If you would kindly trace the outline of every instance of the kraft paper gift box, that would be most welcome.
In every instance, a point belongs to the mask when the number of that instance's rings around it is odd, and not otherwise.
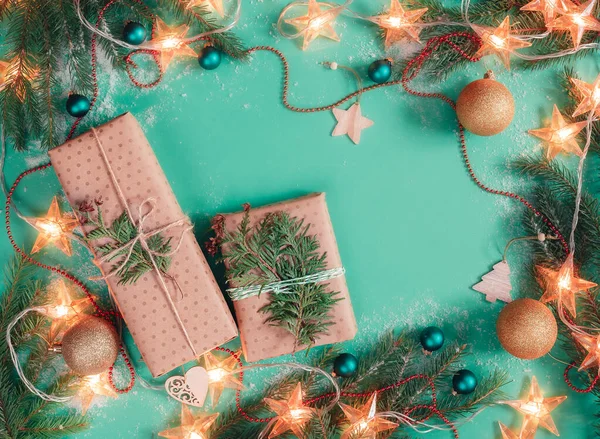
[[[265,293],[233,302],[236,314],[243,352],[247,361],[252,362],[292,353],[294,346],[294,336],[284,329],[263,322],[268,316],[258,310],[270,301],[269,294]],[[342,267],[342,263],[325,199],[325,193],[316,193],[299,198],[258,208],[251,208],[249,212],[252,227],[263,219],[267,214],[280,211],[287,212],[290,216],[304,219],[304,224],[310,224],[309,235],[316,235],[319,241],[321,252],[326,252],[327,270]],[[342,299],[333,306],[331,313],[334,324],[328,328],[328,332],[317,339],[316,346],[335,343],[353,339],[357,331],[357,326],[345,278],[342,276],[325,281],[328,283],[327,292],[340,292],[338,297]],[[236,213],[223,215],[225,229],[231,232],[237,228],[244,215],[244,211]],[[227,250],[225,245],[222,252],[227,256]],[[234,288],[239,285],[229,285]]]
[[[177,226],[162,232],[163,236],[172,238],[173,248],[181,238],[181,245],[173,255],[168,275],[176,279],[181,291],[173,287],[174,282],[166,281],[176,312],[172,308],[155,271],[148,272],[133,284],[120,285],[117,277],[108,277],[107,284],[152,376],[159,376],[236,337],[237,328],[221,292],[191,230],[185,231],[185,227]],[[143,202],[152,197],[155,201],[155,208],[144,221],[144,230],[155,230],[185,217],[165,176],[139,124],[131,114],[127,113],[50,151],[50,159],[67,197],[74,210],[83,202],[89,202],[100,197],[103,203],[100,207],[106,223],[110,224],[126,210],[118,190],[118,185],[136,223],[139,218],[138,210]],[[111,273],[113,262],[99,262],[103,275]],[[84,234],[95,227],[84,226]]]

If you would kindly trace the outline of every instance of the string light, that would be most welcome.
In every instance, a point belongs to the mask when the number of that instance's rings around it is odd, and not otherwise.
[[[39,252],[43,248],[50,244],[54,244],[59,249],[69,256],[72,256],[72,248],[69,236],[71,233],[79,224],[76,218],[62,215],[59,207],[57,197],[54,196],[49,209],[45,217],[41,218],[29,218],[27,220],[39,233],[31,252],[32,254]]]
[[[580,5],[574,3],[569,0],[561,0],[562,6],[560,12],[561,16],[551,21],[548,26],[551,30],[564,31],[569,31],[575,48],[579,47],[584,33],[587,31],[600,31],[600,22],[593,15],[596,0],[590,0],[585,3]]]
[[[210,437],[208,431],[211,427],[219,415],[216,414],[193,416],[189,408],[184,404],[182,404],[181,419],[181,424],[177,427],[159,432],[158,436],[168,439],[209,439]]]
[[[496,55],[503,63],[507,69],[510,69],[510,55],[518,49],[531,46],[531,43],[523,40],[511,34],[510,18],[508,15],[497,28],[471,24],[473,29],[481,39],[482,45],[475,55],[475,57],[481,57],[492,54]]]
[[[539,426],[541,426],[558,436],[559,433],[550,414],[555,408],[568,398],[563,396],[544,398],[535,376],[532,378],[530,390],[526,398],[522,400],[508,401],[502,403],[512,407],[521,413],[525,415],[519,437],[522,439],[533,439]]]
[[[349,422],[349,426],[341,435],[340,439],[376,439],[378,433],[396,428],[400,425],[377,416],[377,394],[373,393],[365,404],[359,408],[355,408],[351,406],[341,403],[339,404]]]
[[[529,133],[545,141],[547,149],[546,155],[548,160],[553,160],[560,152],[574,154],[578,156],[582,156],[582,151],[575,137],[588,125],[586,121],[571,123],[566,122],[555,104],[554,104],[551,122],[549,127],[529,130]]]
[[[584,348],[588,353],[580,365],[579,370],[580,371],[596,366],[600,367],[600,336],[594,336],[584,333],[573,332],[572,335],[576,342]]]
[[[144,44],[143,47],[160,47],[160,64],[162,72],[166,71],[170,63],[174,57],[181,56],[195,57],[198,55],[188,46],[188,42],[185,37],[188,32],[190,27],[184,24],[176,27],[170,27],[160,18],[156,17],[156,33],[151,40]]]
[[[375,23],[385,30],[385,47],[388,48],[396,42],[402,39],[407,38],[414,41],[419,42],[419,37],[422,27],[414,25],[422,15],[426,13],[429,8],[423,8],[412,10],[405,10],[398,0],[391,0],[391,4],[387,13],[372,17],[369,20]]]
[[[599,74],[593,83],[587,83],[576,78],[571,78],[572,82],[581,96],[581,100],[572,116],[574,117],[592,111],[596,112],[598,114],[597,110],[600,105],[600,76]]]
[[[276,414],[274,418],[274,424],[268,437],[273,438],[278,436],[286,432],[291,431],[298,437],[304,437],[304,426],[309,422],[313,415],[314,410],[304,405],[301,383],[297,383],[290,397],[287,401],[276,400],[269,398],[265,398],[264,401]]]
[[[325,3],[320,3],[315,0],[308,0],[308,10],[306,15],[283,20],[288,24],[296,28],[304,36],[303,41],[302,50],[306,50],[312,41],[320,35],[335,41],[341,41],[332,25],[334,21],[343,9],[332,7]],[[321,7],[323,5],[328,9],[322,10]]]
[[[78,395],[82,405],[82,414],[85,414],[89,408],[93,400],[97,396],[104,396],[113,398],[117,398],[118,395],[116,391],[111,387],[107,372],[100,374],[87,376],[82,379],[81,386]]]
[[[524,11],[542,12],[546,26],[550,28],[549,24],[553,21],[556,16],[560,13],[561,9],[558,4],[562,4],[562,0],[534,0],[520,8]]]
[[[236,374],[232,373],[236,368],[237,364],[237,360],[236,356],[232,355],[227,356],[224,360],[219,360],[215,355],[209,352],[204,355],[204,365],[208,375],[209,381],[209,389],[211,400],[213,407],[216,406],[224,389],[229,388],[239,390],[243,389],[243,383],[238,379]]]
[[[53,318],[49,333],[49,341],[54,341],[67,329],[73,324],[77,317],[90,311],[93,306],[91,297],[86,297],[78,299],[73,298],[70,290],[62,279],[55,283],[56,296],[52,304],[46,307],[48,316]]]

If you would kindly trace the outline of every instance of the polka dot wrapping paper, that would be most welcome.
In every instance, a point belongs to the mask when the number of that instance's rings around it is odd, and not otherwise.
[[[294,336],[284,329],[263,322],[267,316],[258,310],[268,303],[270,294],[262,294],[233,302],[238,324],[243,352],[247,361],[252,362],[292,353],[294,346]],[[249,211],[251,227],[259,222],[269,213],[283,211],[294,217],[304,219],[304,225],[310,224],[308,234],[316,235],[319,241],[321,252],[326,253],[327,269],[343,267],[326,202],[324,193],[316,193],[299,198],[258,208],[253,208]],[[340,301],[334,305],[331,312],[334,324],[328,328],[328,332],[317,339],[316,346],[335,343],[353,339],[357,332],[357,326],[345,278],[341,276],[327,281],[329,292],[339,292]],[[225,215],[225,228],[229,231],[234,231],[242,220],[244,211],[232,214]],[[223,253],[228,252],[225,246]],[[239,285],[229,285],[234,288]]]
[[[138,207],[149,197],[156,199],[156,207],[144,221],[144,229],[150,231],[174,222],[185,217],[167,180],[139,124],[131,114],[127,113],[95,129],[124,197],[137,223]],[[195,358],[194,353],[170,305],[156,273],[151,271],[132,284],[119,285],[117,276],[107,278],[108,287],[153,377],[159,376]],[[237,329],[234,321],[206,260],[191,230],[183,233],[181,247],[171,257],[172,261],[168,274],[176,279],[183,292],[178,292],[173,282],[167,281],[172,299],[195,351],[201,354],[229,341],[237,336]],[[102,196],[101,210],[106,223],[110,224],[125,211],[104,159],[98,142],[92,132],[88,132],[48,152],[50,159],[70,203],[74,208],[85,201],[89,202]],[[166,237],[171,237],[174,248],[183,232],[182,227],[174,227],[162,233]],[[99,264],[103,274],[110,273],[114,263],[108,262]],[[91,242],[96,248],[106,242],[99,240]],[[84,233],[89,232],[92,227],[84,227]]]

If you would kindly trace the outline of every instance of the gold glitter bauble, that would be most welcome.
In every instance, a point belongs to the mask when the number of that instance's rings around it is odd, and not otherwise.
[[[63,337],[61,350],[64,360],[71,370],[77,374],[82,375],[95,375],[106,371],[115,361],[117,357],[119,349],[119,338],[112,324],[101,318],[90,316],[79,321],[66,332]]]
[[[491,77],[470,82],[461,92],[456,103],[456,111],[459,122],[463,125],[465,129],[475,134],[482,136],[490,136],[498,134],[507,128],[510,124],[513,118],[515,109],[513,96],[505,86]]]
[[[556,342],[558,330],[554,314],[543,304],[536,300],[525,298],[516,300],[506,305],[500,313],[496,325],[497,336],[503,348],[512,355],[521,359],[536,359],[548,353]]]

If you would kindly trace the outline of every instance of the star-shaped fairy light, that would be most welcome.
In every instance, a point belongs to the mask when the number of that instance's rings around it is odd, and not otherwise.
[[[52,201],[49,209],[45,217],[41,218],[29,218],[28,221],[39,233],[32,249],[31,253],[36,253],[49,244],[53,244],[59,249],[69,256],[72,256],[72,248],[69,235],[79,224],[78,220],[73,217],[63,215],[60,210],[57,197],[54,197]]]
[[[475,55],[476,57],[480,57],[492,54],[496,55],[503,63],[507,69],[510,69],[510,55],[518,49],[531,46],[531,43],[522,40],[511,34],[510,23],[510,18],[508,15],[497,28],[477,25],[472,25],[473,29],[481,39],[482,45]]]
[[[546,155],[548,160],[553,160],[560,152],[574,154],[580,156],[582,155],[582,151],[576,139],[577,134],[588,124],[585,121],[572,123],[567,123],[561,114],[556,105],[554,105],[550,127],[528,130],[529,133],[545,141],[547,149]]]
[[[315,0],[308,0],[308,10],[306,15],[285,20],[286,23],[294,27],[303,34],[303,41],[302,50],[306,50],[312,41],[320,35],[335,41],[341,41],[332,26],[334,20],[340,13],[342,9],[336,8],[330,8],[321,10],[321,6],[325,3],[320,3]]]
[[[503,402],[525,415],[521,429],[519,439],[533,439],[538,428],[540,426],[548,430],[558,436],[559,434],[550,413],[568,397],[564,396],[544,398],[535,376],[532,378],[530,390],[526,398],[522,400],[509,401]]]
[[[218,416],[217,414],[193,416],[187,405],[182,404],[181,419],[181,424],[177,427],[159,432],[158,436],[170,439],[209,439],[208,431]]]
[[[542,12],[546,26],[549,27],[549,25],[554,19],[561,11],[562,0],[534,0],[521,7],[521,11],[525,11]]]
[[[92,308],[92,299],[88,297],[80,298],[73,298],[71,294],[71,290],[61,278],[52,288],[56,290],[56,294],[52,304],[47,307],[49,315],[53,318],[49,333],[49,341],[53,341],[75,321],[79,315],[84,314]]]
[[[4,88],[6,86],[6,82],[8,78],[8,71],[9,63],[5,61],[0,60],[0,90]]]
[[[298,383],[288,400],[284,401],[265,398],[265,403],[276,413],[275,422],[271,431],[268,437],[273,438],[278,436],[288,431],[290,431],[298,437],[304,437],[304,426],[309,422],[313,415],[314,410],[304,405],[301,384]]]
[[[575,295],[581,292],[584,292],[598,285],[597,284],[577,277],[574,272],[573,255],[569,255],[566,260],[558,271],[546,267],[538,266],[537,269],[541,276],[540,283],[545,287],[545,291],[540,300],[544,303],[557,300],[559,305],[564,306],[571,314],[574,318],[576,315],[576,302]]]
[[[374,123],[372,120],[362,116],[360,105],[357,101],[347,110],[336,108],[332,110],[337,122],[337,124],[332,132],[332,136],[336,136],[347,135],[357,145],[360,141],[361,133],[363,129],[371,127]]]
[[[594,366],[600,367],[600,335],[591,335],[583,333],[577,333],[573,332],[572,335],[575,340],[588,352],[587,356],[584,359],[579,368],[580,371],[590,368]]]
[[[600,98],[600,76],[599,74],[593,83],[587,83],[581,80],[572,77],[571,80],[577,89],[577,90],[581,96],[581,100],[573,114],[573,117],[593,111],[595,111],[597,116],[599,114]]]
[[[224,17],[225,13],[223,4],[223,0],[190,0],[187,4],[186,8],[189,9],[197,7],[204,8],[207,6],[213,9],[218,14],[222,17]]]
[[[502,435],[502,439],[520,439],[519,436],[503,424],[499,422],[500,430]]]
[[[367,402],[362,407],[356,408],[339,402],[339,404],[348,420],[349,424],[348,428],[342,432],[340,439],[376,439],[378,433],[384,431],[397,428],[398,424],[376,416],[377,412],[376,401],[376,393],[373,393]]]
[[[231,373],[236,367],[238,363],[235,356],[231,355],[222,360],[220,360],[210,352],[209,352],[204,355],[204,363],[208,376],[209,389],[211,400],[213,407],[216,406],[223,391],[226,388],[242,390],[243,386],[242,382],[238,379],[237,375]]]
[[[594,12],[595,0],[589,0],[581,5],[573,3],[569,0],[561,0],[562,6],[561,16],[550,22],[548,26],[551,30],[565,31],[569,31],[575,48],[579,47],[583,36],[584,32],[589,31],[600,32],[600,22],[593,16]]]
[[[389,10],[385,13],[369,19],[385,30],[385,48],[388,48],[395,43],[403,38],[407,38],[414,41],[419,42],[419,37],[422,27],[414,25],[429,8],[421,8],[413,10],[405,10],[398,0],[391,0],[391,4]]]
[[[158,17],[156,19],[156,28],[152,39],[144,44],[154,50],[160,50],[160,63],[162,72],[166,71],[173,58],[179,56],[186,56],[195,57],[198,55],[188,45],[185,39],[187,33],[190,27],[185,24],[175,27],[170,27]]]
[[[82,409],[82,414],[85,414],[89,408],[93,400],[97,396],[104,396],[113,398],[117,398],[118,394],[110,385],[108,377],[108,371],[100,374],[87,376],[82,379],[81,387],[78,393],[78,396],[81,401]]]

